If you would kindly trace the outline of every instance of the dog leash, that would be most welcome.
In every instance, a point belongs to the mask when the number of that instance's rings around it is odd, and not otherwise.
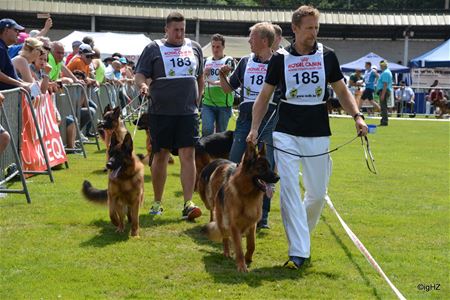
[[[277,147],[272,144],[266,143],[266,145],[272,148],[282,152],[288,154],[301,158],[308,158],[321,156],[329,154],[336,151],[341,148],[351,143],[359,137],[362,139],[362,137],[358,135],[356,135],[356,136],[344,143],[331,150],[329,150],[325,152],[317,154],[307,155],[302,155],[290,152]],[[258,142],[261,143],[262,143],[262,141]]]

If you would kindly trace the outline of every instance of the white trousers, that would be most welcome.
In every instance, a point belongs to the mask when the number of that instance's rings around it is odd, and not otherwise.
[[[275,160],[280,178],[280,205],[283,223],[289,244],[289,256],[310,257],[310,233],[314,228],[318,222],[324,205],[328,197],[327,192],[327,188],[331,172],[332,163],[329,154],[311,158],[300,158],[274,149]],[[300,155],[312,155],[322,153],[329,150],[329,137],[300,137],[278,132],[273,132],[273,142],[276,147]],[[305,193],[302,202],[300,190],[299,180],[300,162],[302,165],[302,170]]]

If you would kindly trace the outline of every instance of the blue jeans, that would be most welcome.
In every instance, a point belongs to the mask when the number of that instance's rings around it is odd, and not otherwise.
[[[231,116],[231,107],[221,107],[211,106],[203,104],[201,112],[202,124],[202,136],[206,136],[214,133],[214,128],[216,129],[215,132],[223,132],[227,130],[229,120]]]
[[[240,162],[247,146],[246,139],[249,133],[251,126],[251,113],[240,112],[236,124],[236,128],[234,134],[233,143],[230,152],[230,160],[236,163]],[[276,114],[272,117],[269,123],[267,122],[273,111],[269,111],[265,116],[260,126],[259,131],[260,136],[258,141],[263,141],[267,144],[273,145],[273,139],[272,134],[278,119],[278,115]],[[267,220],[270,209],[270,199],[265,194],[263,200],[262,215],[262,219]],[[273,170],[274,167],[274,157],[273,148],[267,145],[266,150],[266,156]],[[261,135],[261,131],[264,127],[264,129]]]

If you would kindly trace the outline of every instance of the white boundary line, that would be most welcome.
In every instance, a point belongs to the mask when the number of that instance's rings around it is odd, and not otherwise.
[[[351,230],[340,216],[334,206],[330,199],[327,199],[327,203],[331,210],[335,213],[344,229],[352,241],[358,249],[365,257],[372,266],[383,278],[388,284],[393,291],[400,300],[407,300],[396,287],[392,283],[372,256],[355,234]]]
[[[450,119],[436,119],[434,115],[429,115],[429,119],[424,117],[426,115],[420,116],[422,115],[415,115],[418,117],[412,118],[406,118],[389,117],[389,120],[411,121],[421,121],[442,122],[450,122]],[[352,118],[351,116],[347,115],[329,114],[330,119],[331,118]],[[368,120],[381,120],[381,117],[375,116],[371,116],[365,115],[365,119]]]

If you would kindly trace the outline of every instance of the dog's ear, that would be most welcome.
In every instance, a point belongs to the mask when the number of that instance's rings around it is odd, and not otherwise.
[[[243,163],[244,165],[248,164],[252,164],[256,159],[257,156],[256,147],[253,143],[249,142],[247,142],[247,147],[243,157]]]
[[[121,110],[120,106],[116,106],[113,110],[113,115],[115,119],[118,119],[120,115],[120,110]]]
[[[261,142],[259,147],[259,151],[258,152],[259,156],[264,156],[265,158],[266,154],[266,144],[265,142]]]
[[[124,138],[122,145],[122,150],[128,153],[131,153],[133,150],[133,142],[130,133],[127,132],[127,133]]]
[[[113,130],[110,143],[110,147],[111,149],[118,144],[118,141],[116,133]]]
[[[110,104],[107,104],[105,108],[103,113],[104,115],[108,112],[112,110],[112,108]]]

